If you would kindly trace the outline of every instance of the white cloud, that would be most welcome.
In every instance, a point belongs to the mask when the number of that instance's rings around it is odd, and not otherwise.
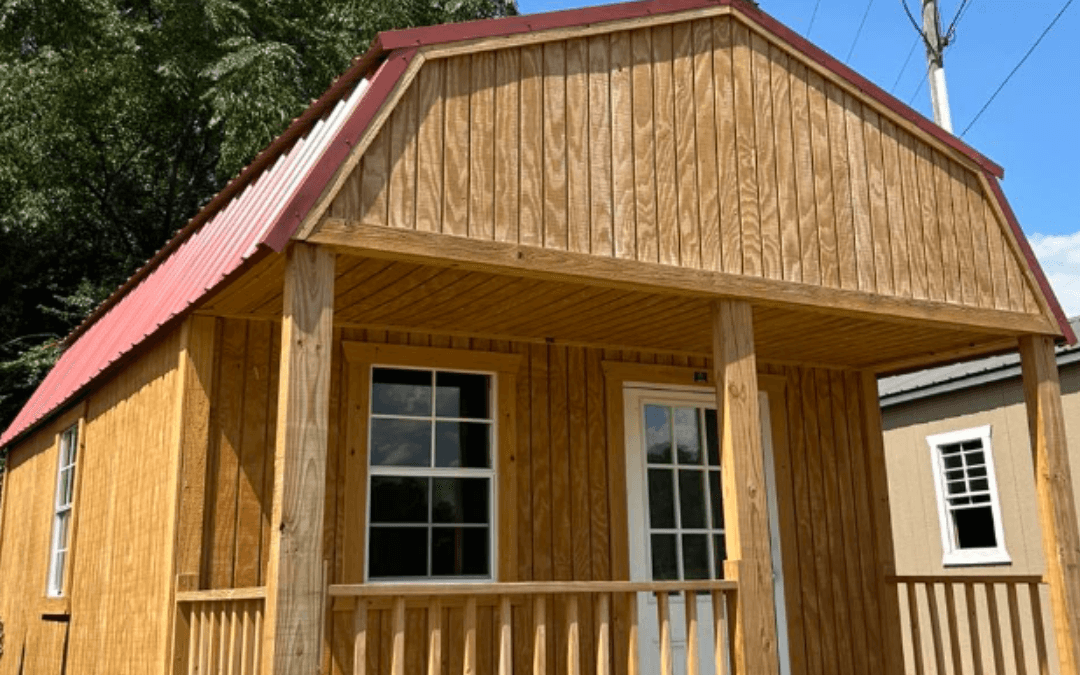
[[[1035,253],[1045,273],[1067,316],[1071,317],[1080,315],[1080,231],[1066,235],[1046,235],[1035,233],[1028,237]]]

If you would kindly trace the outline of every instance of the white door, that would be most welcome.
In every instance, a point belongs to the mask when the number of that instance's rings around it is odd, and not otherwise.
[[[657,388],[633,386],[625,389],[626,456],[631,580],[656,581],[722,578],[725,547],[720,471],[719,443],[714,388]],[[765,454],[778,626],[778,644],[781,661],[780,675],[789,675],[789,667],[778,532],[767,395],[761,393],[762,436]],[[638,594],[639,658],[642,673],[660,673],[659,633],[655,595],[642,593]],[[712,606],[709,595],[703,594],[697,599],[699,666],[701,675],[714,675]],[[682,595],[669,597],[674,673],[685,673],[686,630],[684,601]]]

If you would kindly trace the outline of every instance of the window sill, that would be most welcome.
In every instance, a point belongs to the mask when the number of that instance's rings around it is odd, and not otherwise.
[[[40,612],[43,617],[49,616],[50,617],[67,617],[70,613],[70,598],[66,597],[46,597],[41,599],[40,604]]]
[[[998,566],[1011,564],[1011,559],[1006,551],[997,549],[958,551],[944,554],[942,562],[944,567]]]

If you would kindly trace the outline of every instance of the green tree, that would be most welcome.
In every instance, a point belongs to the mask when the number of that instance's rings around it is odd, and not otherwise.
[[[5,428],[59,354],[59,340],[156,250],[339,75],[379,30],[515,14],[514,0],[0,0],[0,235],[0,428]]]

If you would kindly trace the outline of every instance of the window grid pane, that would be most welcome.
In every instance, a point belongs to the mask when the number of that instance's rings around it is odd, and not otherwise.
[[[940,486],[943,491],[941,496],[944,520],[942,524],[946,529],[951,550],[956,552],[977,550],[990,551],[1003,548],[1003,543],[1000,539],[999,515],[994,495],[996,488],[993,484],[985,437],[978,436],[936,445],[941,482]]]
[[[715,411],[700,407],[692,408],[646,404],[642,413],[645,426],[646,476],[649,497],[648,526],[654,580],[708,578],[723,578],[724,535],[718,461],[717,435],[711,432],[710,416],[715,418]]]
[[[53,597],[62,596],[73,509],[75,472],[77,453],[78,427],[74,425],[61,433],[59,439],[57,475],[54,500],[54,514],[50,546],[47,594]]]
[[[492,504],[494,500],[494,467],[495,444],[492,375],[425,369],[374,367],[373,374],[369,432],[369,579],[452,577],[490,578],[492,574]],[[390,382],[424,383],[423,392],[412,392],[414,400],[406,410],[394,409],[384,399],[377,408],[375,391],[380,385],[377,378]],[[422,521],[395,517],[406,502],[394,498],[384,488],[402,480],[423,487]],[[402,441],[391,432],[402,425],[414,425],[410,448],[402,448]],[[381,485],[384,498],[376,500]],[[402,555],[401,566],[394,563]],[[383,541],[382,549],[373,549]]]

